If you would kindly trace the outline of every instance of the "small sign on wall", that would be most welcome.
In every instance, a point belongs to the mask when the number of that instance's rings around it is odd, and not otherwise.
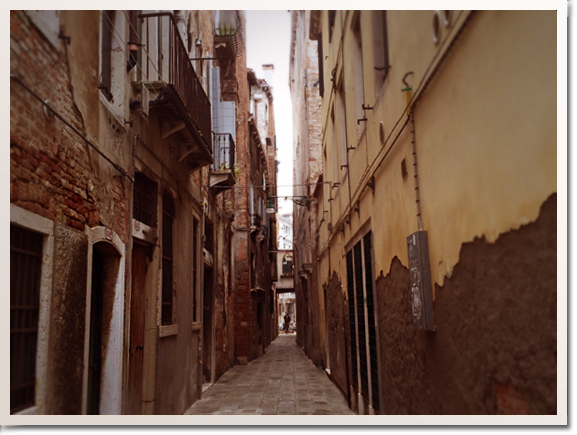
[[[409,263],[411,302],[412,300],[413,323],[415,328],[434,331],[434,317],[432,299],[432,287],[429,260],[429,254],[427,236],[427,231],[418,231],[407,237],[407,243]]]

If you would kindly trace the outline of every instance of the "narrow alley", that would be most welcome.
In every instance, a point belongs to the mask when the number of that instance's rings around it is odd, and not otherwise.
[[[289,415],[293,414],[306,415],[353,415],[345,399],[337,387],[330,380],[324,371],[314,365],[301,348],[296,345],[296,334],[278,335],[267,349],[265,354],[246,365],[237,365],[230,369],[214,384],[203,393],[202,397],[184,415]]]
[[[10,300],[10,414],[5,422],[16,425],[55,424],[54,416],[73,416],[74,424],[150,424],[155,416],[171,425],[221,424],[221,420],[297,425],[316,420],[339,426],[348,419],[363,425],[393,424],[390,416],[432,416],[433,423],[452,424],[451,416],[512,416],[497,422],[535,424],[516,415],[547,416],[546,424],[566,424],[566,267],[565,182],[564,137],[557,130],[564,120],[563,68],[557,67],[567,6],[547,10],[281,10],[10,10],[10,241]],[[276,417],[205,417],[201,415],[268,415]]]

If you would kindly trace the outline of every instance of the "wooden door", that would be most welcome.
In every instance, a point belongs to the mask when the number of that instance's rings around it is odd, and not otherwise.
[[[136,415],[141,414],[142,398],[143,368],[144,342],[144,310],[146,267],[147,259],[146,252],[147,248],[140,244],[134,242],[132,256],[132,287],[130,309],[130,335],[129,358],[129,389],[125,413],[131,415]]]

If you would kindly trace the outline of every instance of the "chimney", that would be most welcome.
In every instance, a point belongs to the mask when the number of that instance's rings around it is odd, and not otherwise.
[[[268,85],[272,88],[273,86],[273,77],[274,65],[272,64],[263,64],[262,66],[264,73],[264,78]]]

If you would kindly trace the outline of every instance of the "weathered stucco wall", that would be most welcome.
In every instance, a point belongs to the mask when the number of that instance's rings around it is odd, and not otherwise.
[[[62,225],[56,225],[54,240],[54,279],[52,291],[48,364],[46,410],[46,414],[82,414],[82,388],[84,364],[84,347],[86,320],[86,299],[88,243],[86,235]]]
[[[380,340],[383,374],[382,395],[386,414],[557,414],[557,338],[556,210],[557,204],[556,195],[552,195],[543,205],[538,220],[502,235],[493,243],[479,238],[462,246],[459,262],[441,287],[437,286],[437,298],[434,305],[436,332],[419,331],[413,328],[408,271],[397,258],[393,260],[390,273],[377,277]]]
[[[364,95],[366,131],[357,142],[354,54],[353,11],[337,11],[330,44],[327,10],[320,14],[323,39],[325,93],[322,114],[325,179],[341,183],[324,198],[330,230],[322,223],[319,235],[322,268],[336,271],[339,281],[345,282],[346,266],[343,262],[347,244],[368,227],[373,231],[374,272],[377,277],[383,385],[382,390],[386,413],[540,413],[555,412],[556,341],[555,330],[556,259],[555,254],[555,193],[557,189],[556,84],[556,16],[554,11],[453,11],[448,26],[440,22],[440,40],[436,45],[432,37],[434,11],[386,11],[390,69],[383,83],[375,88],[372,73],[364,76]],[[422,226],[428,233],[437,333],[426,333],[412,328],[406,237],[418,230],[412,139],[415,143]],[[374,70],[371,11],[360,11],[364,72]],[[346,145],[355,149],[340,149],[342,135],[339,99],[330,85],[340,86],[342,72],[346,116]],[[407,121],[404,76],[412,88],[414,125]],[[542,242],[533,245],[530,235],[534,230]],[[383,123],[383,140],[379,130]]]
[[[423,94],[414,111],[417,158],[423,227],[428,230],[433,281],[441,285],[457,262],[461,244],[483,236],[492,242],[501,234],[536,219],[541,205],[556,188],[556,63],[555,54],[556,28],[555,12],[541,11],[479,11],[473,15]],[[379,216],[379,227],[375,229],[375,252],[377,270],[388,270],[394,256],[407,265],[406,236],[418,229],[412,166],[411,124],[401,131],[406,103],[402,79],[407,72],[414,71],[406,79],[417,95],[424,86],[426,68],[442,55],[469,13],[453,11],[452,25],[441,29],[441,43],[434,45],[431,35],[432,11],[388,11],[389,56],[393,68],[374,102],[375,110],[366,111],[367,123],[366,139],[361,139],[356,150],[349,151],[350,196],[366,191],[364,173],[372,168],[377,157],[393,146],[375,172],[375,195],[360,193],[360,218],[355,212],[351,216],[351,227],[345,225],[345,238],[349,238],[372,216]],[[336,56],[341,34],[337,21],[333,33],[332,49],[325,39],[324,52],[331,53],[325,65],[325,83],[331,83],[327,67],[338,63],[337,79],[344,59],[352,59],[351,45],[344,36],[341,57]],[[335,98],[333,93],[325,95],[322,115],[327,149],[326,169],[332,174],[333,135],[329,109]],[[334,189],[335,200],[329,204],[333,226],[347,209],[349,200],[348,178],[344,177],[338,189]],[[348,140],[353,145],[355,120],[353,84],[345,69],[345,79]],[[364,68],[372,69],[372,42],[370,32],[363,37]],[[373,106],[372,79],[365,78],[366,105]],[[383,121],[385,138],[390,137],[382,148],[378,124]],[[401,164],[404,160],[408,175],[402,176]],[[338,166],[346,163],[337,151]]]

